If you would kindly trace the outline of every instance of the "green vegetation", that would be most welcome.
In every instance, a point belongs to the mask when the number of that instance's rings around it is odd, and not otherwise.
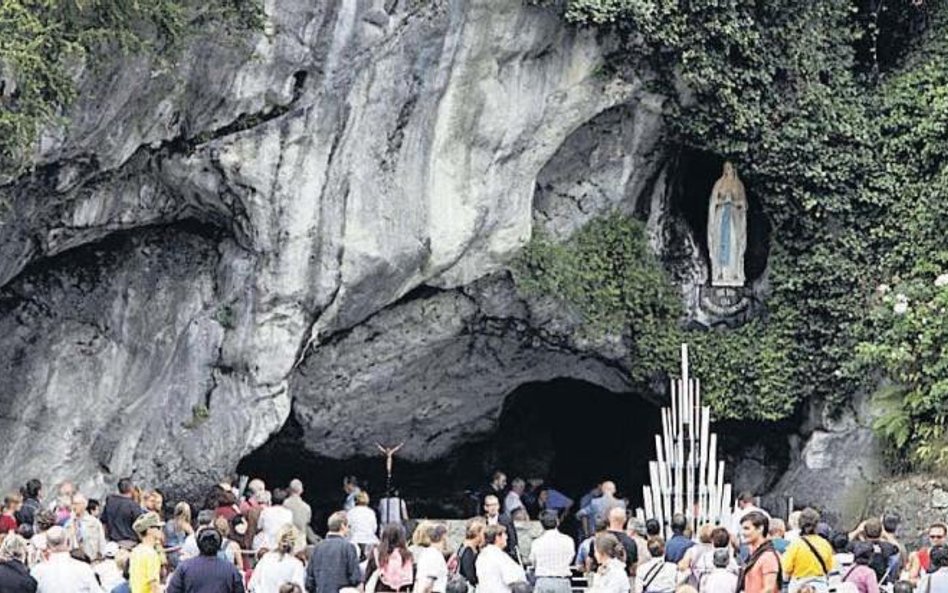
[[[909,452],[909,460],[920,464],[948,467],[948,435],[946,431],[948,391],[948,273],[901,283],[893,288],[882,284],[877,290],[877,302],[867,322],[871,339],[858,344],[854,369],[875,373],[887,381],[876,393],[875,402],[880,414],[874,426],[895,445]]]
[[[205,404],[195,404],[192,408],[192,415],[190,419],[181,423],[181,426],[186,429],[195,429],[207,421],[210,416],[210,412],[208,408]]]
[[[218,307],[214,315],[214,320],[225,329],[234,329],[236,326],[236,312],[234,308],[231,304],[223,304]]]
[[[668,97],[668,122],[682,144],[736,161],[747,187],[762,202],[773,228],[770,277],[773,291],[767,302],[768,315],[734,332],[693,333],[699,371],[719,415],[752,418],[778,418],[790,414],[803,400],[816,399],[839,409],[854,392],[889,385],[877,398],[886,412],[877,426],[909,462],[918,466],[945,461],[944,437],[948,408],[948,367],[937,362],[945,357],[948,331],[934,320],[943,305],[935,295],[921,295],[917,313],[901,316],[884,313],[875,291],[880,284],[904,286],[933,286],[934,277],[948,270],[948,112],[948,12],[941,2],[883,1],[884,13],[868,13],[864,6],[832,0],[776,0],[772,2],[697,0],[685,3],[662,0],[566,0],[563,15],[577,24],[608,24],[628,42],[614,57],[611,71],[648,67],[659,74],[656,88]],[[636,327],[635,309],[627,309],[622,319]],[[665,340],[670,331],[659,322],[655,340]],[[917,21],[927,12],[926,32],[917,31]],[[556,286],[558,293],[572,300],[570,287]],[[632,332],[651,332],[654,324],[644,324]],[[661,366],[673,369],[674,358]],[[610,317],[598,312],[593,320]]]
[[[644,386],[655,374],[676,367],[681,341],[688,341],[696,347],[692,350],[693,363],[703,381],[705,395],[718,418],[745,418],[777,420],[791,413],[798,398],[788,396],[790,363],[785,357],[788,345],[777,331],[769,331],[766,324],[755,321],[735,331],[723,332],[687,332],[678,325],[682,314],[680,297],[659,263],[649,249],[643,223],[618,214],[591,221],[564,243],[556,243],[541,232],[531,242],[516,263],[517,286],[529,294],[556,296],[574,307],[582,322],[583,337],[594,339],[612,333],[624,333],[633,359],[632,380]],[[755,361],[753,367],[743,363],[746,359]]]
[[[636,362],[634,379],[643,383],[655,372],[662,369],[670,354],[677,346],[677,322],[682,313],[680,299],[648,247],[643,224],[638,221],[618,215],[593,221],[576,233],[568,242],[560,244],[541,233],[531,242],[518,263],[518,284],[522,289],[535,294],[551,294],[575,305],[587,336],[595,338],[621,327],[630,334],[631,348]]]
[[[166,51],[190,33],[215,22],[236,28],[258,27],[262,22],[262,12],[256,0],[212,0],[202,3],[178,0],[4,0],[0,4],[0,79],[6,84],[0,95],[0,173],[16,172],[28,164],[28,155],[42,125],[55,121],[64,106],[75,98],[74,75],[81,64],[95,65],[97,58],[115,51]]]

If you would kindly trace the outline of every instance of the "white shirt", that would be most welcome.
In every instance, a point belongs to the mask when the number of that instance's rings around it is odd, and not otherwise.
[[[68,552],[56,552],[51,554],[48,560],[33,567],[31,574],[38,584],[37,593],[103,593],[95,577],[95,573],[90,565],[70,557]]]
[[[252,593],[279,593],[281,585],[288,582],[297,584],[305,591],[305,569],[303,563],[291,554],[282,555],[278,552],[267,552],[255,566],[251,579],[248,584],[248,590]]]
[[[293,515],[291,510],[281,505],[276,505],[264,508],[261,512],[257,524],[259,529],[265,536],[266,546],[270,549],[274,549],[277,544],[278,531],[288,524],[293,525]]]
[[[593,593],[629,593],[631,587],[625,563],[616,559],[609,559],[601,570],[595,575],[592,588],[589,590]]]
[[[669,593],[674,592],[677,586],[677,576],[678,572],[676,563],[666,562],[663,557],[649,560],[637,568],[636,573],[636,578],[640,581],[644,591],[652,592]]]
[[[726,568],[715,568],[712,572],[703,578],[699,588],[704,593],[735,593],[738,583],[738,576]]]
[[[491,544],[486,546],[478,555],[475,566],[478,583],[477,589],[478,593],[510,593],[510,584],[526,581],[525,573],[522,567],[509,556],[506,552],[495,545]]]
[[[115,587],[125,581],[123,577],[122,572],[118,567],[114,559],[108,558],[100,562],[93,564],[93,570],[98,576],[103,588],[106,592],[110,592]]]
[[[375,512],[367,506],[362,505],[358,505],[348,511],[347,515],[349,526],[349,539],[352,543],[361,544],[377,544],[379,541],[376,535],[378,528],[378,524]]]
[[[570,568],[573,557],[573,539],[555,529],[545,530],[542,535],[532,542],[529,558],[534,566],[536,577],[571,577],[571,572]]]
[[[424,590],[428,583],[433,581],[432,590],[435,593],[445,593],[448,574],[447,564],[443,555],[439,549],[432,547],[423,547],[416,557],[416,572],[414,588],[414,592],[419,592]]]
[[[692,547],[686,552],[692,556],[691,571],[701,579],[713,572],[715,568],[713,560],[715,549],[712,544],[698,544]],[[729,553],[730,559],[726,569],[736,575],[739,573],[739,567],[730,548],[726,548]]]

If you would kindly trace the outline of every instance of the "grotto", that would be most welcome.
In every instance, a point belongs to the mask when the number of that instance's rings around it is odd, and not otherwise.
[[[96,4],[37,13],[39,37],[52,52],[16,66],[35,49],[16,19],[0,19],[0,108],[0,491],[11,491],[36,476],[49,485],[69,478],[99,496],[125,475],[191,501],[227,473],[248,472],[279,482],[299,473],[322,516],[338,501],[340,476],[359,473],[377,490],[382,466],[375,443],[405,443],[395,462],[398,484],[420,512],[461,515],[465,493],[494,469],[546,478],[575,494],[608,472],[635,501],[681,343],[690,344],[736,488],[751,488],[776,508],[790,497],[851,522],[918,491],[926,508],[942,485],[945,331],[933,323],[948,291],[943,116],[946,10],[932,2],[906,3],[880,15],[877,2],[780,1],[764,3],[671,3],[667,14],[637,13],[635,2],[209,0],[210,10],[181,25],[187,2],[171,0],[131,20],[98,18]],[[747,236],[713,256],[707,232],[744,220]],[[718,286],[712,274],[723,252],[742,271]],[[123,51],[102,51],[102,40],[114,39]],[[718,198],[727,217],[708,216]]]
[[[658,407],[637,394],[612,392],[585,381],[559,378],[548,381],[522,384],[505,397],[496,428],[454,448],[438,458],[427,462],[404,462],[396,458],[393,484],[416,515],[463,519],[471,513],[469,495],[481,491],[494,469],[502,468],[510,477],[541,478],[576,499],[605,478],[617,481],[633,503],[641,505],[641,487],[648,482],[648,462],[654,455],[654,435],[660,430]],[[262,447],[240,461],[238,473],[260,477],[269,483],[287,483],[294,477],[307,476],[305,496],[321,518],[336,509],[342,497],[342,477],[352,474],[361,477],[368,492],[385,492],[384,456],[335,459],[316,456],[300,447],[301,428],[292,417],[287,424]],[[577,416],[586,416],[585,422],[577,422]]]

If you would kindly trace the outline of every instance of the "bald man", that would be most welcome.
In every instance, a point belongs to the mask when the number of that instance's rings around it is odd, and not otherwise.
[[[589,511],[592,515],[594,519],[599,519],[608,520],[608,514],[610,510],[616,507],[620,508],[624,511],[626,505],[625,501],[616,498],[616,486],[614,482],[606,480],[602,483],[600,488],[602,493],[599,497],[595,498],[590,502]]]
[[[627,519],[627,514],[625,508],[616,506],[608,510],[608,527],[607,531],[616,537],[623,546],[626,552],[626,567],[629,577],[635,577],[635,571],[638,561],[638,548],[634,540],[625,532],[625,526]]]

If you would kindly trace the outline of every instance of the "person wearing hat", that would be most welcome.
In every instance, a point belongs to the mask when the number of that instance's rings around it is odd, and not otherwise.
[[[156,512],[149,512],[139,516],[134,522],[133,528],[141,541],[132,551],[129,561],[129,583],[131,593],[160,593],[160,583],[161,557],[156,548],[160,545],[162,536],[164,523]]]

